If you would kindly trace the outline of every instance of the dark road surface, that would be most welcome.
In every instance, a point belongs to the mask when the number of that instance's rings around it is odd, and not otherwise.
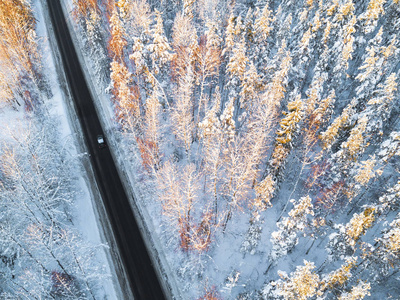
[[[112,227],[122,260],[129,278],[128,279],[135,299],[154,300],[165,299],[164,295],[153,267],[133,213],[108,147],[99,150],[96,136],[103,133],[96,111],[72,42],[59,0],[47,0],[51,19],[61,54],[64,67],[73,97],[88,149],[91,156],[91,162],[95,175]]]

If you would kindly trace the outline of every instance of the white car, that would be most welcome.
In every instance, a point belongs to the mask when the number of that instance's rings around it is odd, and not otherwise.
[[[101,149],[105,147],[106,147],[106,145],[103,135],[98,135],[97,138],[98,147]]]

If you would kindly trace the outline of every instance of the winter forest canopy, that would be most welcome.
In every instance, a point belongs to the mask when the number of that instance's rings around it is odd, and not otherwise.
[[[108,61],[109,68],[102,71],[109,88],[115,119],[132,153],[140,153],[141,167],[136,169],[153,190],[150,206],[158,206],[162,213],[162,236],[169,252],[181,253],[180,262],[172,261],[178,280],[190,297],[202,299],[324,299],[361,299],[368,295],[399,296],[397,276],[400,251],[398,204],[400,188],[398,155],[400,150],[398,77],[400,65],[397,34],[400,28],[400,2],[395,0],[222,1],[202,0],[162,1],[128,0],[95,2],[75,0],[75,18],[93,51],[103,53],[103,62]],[[257,263],[241,270],[239,262],[223,269],[216,259],[229,264],[221,255],[235,256],[245,264]],[[250,284],[251,272],[257,269],[258,277]]]
[[[399,88],[400,62],[399,40],[400,24],[400,0],[394,0],[253,0],[73,0],[72,18],[85,44],[86,55],[91,58],[97,78],[104,86],[114,113],[115,130],[121,134],[120,145],[138,178],[146,196],[141,204],[149,211],[160,229],[157,234],[184,299],[387,299],[399,296],[400,238],[400,160]],[[1,38],[1,67],[12,71],[0,74],[1,101],[16,108],[28,94],[43,95],[47,90],[38,64],[33,63],[40,57],[34,35],[34,20],[27,14],[12,21],[3,14],[0,23],[2,33],[6,34],[4,22],[13,22],[25,30],[24,42],[11,47],[14,37]],[[32,213],[39,215],[44,198],[40,198],[31,212],[20,209],[26,215],[16,228],[0,227],[1,239],[7,238],[16,249],[29,241],[23,233],[33,224],[39,224],[35,232],[48,233],[40,226],[55,227],[66,216],[59,216],[60,208],[45,204],[51,215],[32,220]],[[26,208],[26,202],[3,196],[7,193],[27,192],[23,181],[14,179],[8,158],[10,150],[1,149],[0,199]],[[34,171],[30,154],[20,148],[23,172]],[[88,296],[92,283],[82,274],[79,288]],[[39,116],[45,115],[38,102],[27,106]],[[7,255],[0,270],[14,268]],[[18,218],[15,214],[2,210],[0,218]],[[16,289],[27,288],[10,274]],[[47,123],[37,116],[36,127],[43,127]],[[22,253],[31,261],[36,257],[14,249],[14,253]],[[28,1],[13,1],[27,8]],[[19,244],[11,239],[15,236],[24,240]],[[43,263],[35,266],[39,270],[47,264]],[[58,155],[52,162],[56,164],[61,159]]]

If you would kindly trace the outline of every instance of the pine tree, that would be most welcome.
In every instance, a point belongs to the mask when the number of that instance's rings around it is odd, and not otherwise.
[[[146,44],[147,38],[150,34],[150,26],[152,21],[150,5],[147,2],[147,0],[120,0],[115,4],[119,7],[120,16],[124,22],[124,27],[126,31],[128,36],[133,36],[133,37],[142,39]]]
[[[198,39],[196,30],[192,23],[191,19],[189,17],[179,14],[178,14],[175,19],[172,31],[173,29],[172,37],[173,41],[172,45],[174,52],[172,59],[172,63],[171,67],[172,71],[173,79],[178,80],[179,77],[184,77],[190,68],[193,73],[195,66],[196,54],[198,47]]]
[[[330,16],[334,15],[334,14],[337,10],[339,6],[339,0],[332,0],[332,4],[328,7],[327,11],[327,15]]]
[[[261,81],[260,76],[257,72],[256,68],[253,63],[251,61],[250,65],[244,74],[242,84],[242,89],[240,93],[240,106],[241,108],[249,106],[252,107],[256,105],[257,104],[251,105],[248,104],[251,103],[256,100],[259,96],[258,92],[260,91],[261,87]]]
[[[217,115],[220,109],[221,101],[221,97],[218,86],[213,96],[214,102],[210,109],[206,110],[205,116],[201,122],[199,122],[198,126],[200,130],[200,137],[206,140],[206,148],[208,147],[207,140],[208,138],[212,138],[213,136],[221,131],[221,125],[220,120]]]
[[[221,123],[221,127],[224,135],[227,140],[230,141],[234,139],[236,126],[233,118],[234,110],[234,98],[230,98],[226,104],[224,109],[220,117]]]
[[[219,212],[219,200],[220,196],[219,189],[222,180],[221,171],[223,162],[222,155],[223,145],[225,145],[225,140],[223,137],[220,120],[217,115],[220,109],[220,96],[218,88],[214,95],[214,103],[211,109],[206,111],[206,115],[202,122],[199,123],[200,134],[201,142],[203,146],[204,156],[204,167],[203,171],[206,177],[207,186],[212,195],[213,203],[214,224],[217,224]]]
[[[265,94],[263,98],[268,98],[273,99],[272,101],[273,105],[279,106],[284,98],[286,90],[286,86],[288,78],[288,74],[291,67],[292,60],[290,54],[290,53],[287,49],[286,42],[287,41],[283,40],[276,56],[277,64],[281,67],[274,74],[271,82],[267,84],[266,90]]]
[[[245,40],[252,43],[253,42],[254,42],[255,35],[254,32],[255,31],[253,27],[254,23],[254,13],[252,8],[249,8],[244,19],[243,24],[243,34],[245,38]]]
[[[388,139],[384,141],[381,145],[380,150],[378,154],[380,156],[384,163],[386,163],[394,156],[400,156],[400,132],[394,131],[392,131]]]
[[[380,50],[383,55],[384,59],[388,60],[391,56],[395,55],[398,50],[396,46],[396,45],[398,42],[396,34],[392,39],[389,45],[385,47],[386,46],[382,46]]]
[[[239,80],[243,80],[244,75],[246,70],[246,64],[248,61],[248,59],[246,55],[246,45],[244,39],[242,38],[240,42],[235,43],[235,44],[232,50],[232,55],[230,56],[226,71],[229,75],[229,77],[231,81],[237,78]],[[235,85],[235,81],[231,83]]]
[[[205,24],[207,25],[208,30],[205,37],[201,39],[198,50],[196,54],[196,71],[200,87],[200,91],[198,109],[198,113],[197,122],[199,119],[200,113],[205,109],[206,103],[206,99],[205,92],[206,88],[210,89],[216,76],[218,75],[220,66],[222,61],[221,55],[220,44],[220,39],[216,32],[217,28],[217,24],[213,22],[209,22]]]
[[[324,31],[322,42],[325,44],[328,42],[328,37],[329,39],[330,35],[332,27],[332,23],[329,19],[327,20],[326,21],[326,25]]]
[[[315,14],[315,15],[312,22],[312,27],[311,31],[314,33],[318,31],[321,27],[322,23],[320,17],[320,13],[318,10]]]
[[[343,286],[352,276],[351,271],[356,265],[357,259],[357,257],[352,256],[347,258],[346,257],[345,263],[338,269],[331,272],[325,276],[323,278],[321,282],[320,291],[322,293],[326,291],[327,289],[332,290],[339,287]]]
[[[157,89],[155,89],[150,96],[146,101],[145,117],[144,118],[145,124],[144,128],[146,145],[148,145],[146,153],[148,160],[145,165],[157,169],[159,164],[160,156],[160,140],[162,137],[162,130],[159,118],[161,111],[161,105],[159,102]]]
[[[375,57],[376,53],[374,48],[371,47],[367,49],[368,55],[364,63],[365,64],[358,69],[362,70],[364,69],[366,70],[358,75],[357,75],[356,79],[360,80],[362,82],[366,80],[373,72],[375,69],[375,65],[379,57]],[[381,33],[382,35],[382,30]]]
[[[279,25],[277,24],[274,26],[277,27],[278,33],[277,31],[276,37],[277,39],[282,41],[284,40],[285,42],[291,39],[292,35],[292,24],[293,20],[292,13],[290,13],[286,18],[281,21]],[[279,21],[282,14],[282,8],[283,7],[279,6],[275,16],[276,23],[278,19]]]
[[[350,60],[352,59],[352,52],[354,51],[353,47],[354,41],[354,35],[356,31],[355,29],[356,19],[354,15],[353,17],[349,22],[343,29],[344,36],[343,37],[343,42],[344,44],[341,55],[343,64],[342,65],[344,70],[347,70],[349,61]]]
[[[224,55],[228,55],[232,50],[235,44],[234,22],[234,18],[233,14],[231,14],[228,20],[228,24],[226,29],[225,46],[222,53]]]
[[[386,0],[370,0],[366,12],[361,15],[360,18],[361,20],[365,20],[365,26],[364,31],[367,33],[372,32],[376,26],[378,21],[379,17],[385,13],[384,10],[383,5],[385,4]]]
[[[273,11],[269,10],[269,9],[268,5],[265,5],[261,13],[258,9],[257,13],[258,17],[256,19],[254,25],[256,39],[258,43],[265,43],[272,29],[271,25],[274,21],[275,19],[271,16]]]
[[[376,133],[381,134],[383,130],[384,125],[393,109],[393,101],[395,97],[398,83],[396,82],[397,78],[394,72],[391,75],[387,77],[384,84],[379,84],[374,94],[375,94],[367,103],[366,108],[364,112],[369,118],[368,126],[367,129],[369,133]]]
[[[348,69],[349,62],[352,58],[352,54],[354,50],[353,47],[355,39],[354,37],[356,33],[356,27],[355,27],[357,20],[356,16],[353,14],[354,6],[351,0],[347,2],[347,4],[343,6],[333,22],[332,27],[337,28],[339,32],[336,34],[340,37],[338,42],[333,45],[333,54],[338,56],[334,70],[337,80],[340,80],[340,76]],[[344,22],[343,26],[340,22]]]
[[[162,17],[162,13],[155,9],[156,19],[156,23],[151,31],[153,40],[147,47],[150,53],[150,57],[152,60],[152,69],[155,74],[158,74],[161,68],[169,62],[171,58],[171,53],[170,55],[171,48],[165,36]]]
[[[163,214],[170,220],[169,225],[176,230],[179,236],[180,246],[182,250],[186,251],[193,250],[194,243],[201,233],[195,230],[195,223],[196,213],[194,210],[195,204],[198,200],[198,194],[200,189],[198,177],[198,173],[194,164],[188,164],[180,170],[176,164],[168,161],[157,171],[156,176],[157,182],[159,186],[159,200],[161,201],[163,209]],[[204,222],[203,227],[207,225]],[[203,221],[206,221],[203,217]]]
[[[305,117],[309,118],[314,111],[316,107],[321,101],[320,96],[321,98],[322,89],[325,79],[321,76],[314,76],[314,77],[311,84],[309,89],[306,91],[308,97],[305,100],[305,107],[304,111]]]
[[[267,208],[272,205],[271,202],[275,189],[276,183],[273,179],[271,175],[267,175],[264,179],[255,186],[256,196],[257,197],[253,200],[252,205],[255,211],[258,212],[264,211]]]
[[[389,224],[389,228],[385,229],[383,236],[380,238],[376,239],[378,243],[378,247],[373,251],[372,255],[379,257],[379,264],[388,265],[392,267],[397,267],[399,263],[400,253],[400,219],[397,218]]]
[[[340,5],[337,15],[336,14],[335,18],[337,21],[341,21],[345,18],[348,18],[353,15],[355,9],[354,5],[353,0],[349,0],[344,3],[345,4]]]
[[[360,237],[365,234],[366,230],[372,226],[374,221],[375,221],[375,216],[374,216],[376,209],[374,208],[366,208],[362,213],[358,214],[354,214],[353,217],[347,225],[346,223],[345,231],[346,235],[348,238],[348,243],[354,248],[355,244]]]
[[[359,300],[364,298],[365,296],[370,295],[369,291],[371,287],[370,288],[370,284],[366,282],[360,281],[357,286],[354,286],[351,290],[351,291],[347,293],[342,293],[344,294],[340,295],[339,300]]]
[[[342,152],[338,155],[354,160],[362,153],[365,147],[364,137],[363,135],[367,126],[368,119],[365,117],[361,117],[363,118],[359,119],[357,125],[350,131],[350,135],[347,140],[347,141],[342,144]]]
[[[245,28],[243,23],[241,15],[238,15],[236,19],[236,23],[234,29],[234,34],[238,37],[240,37],[245,36],[244,31]]]
[[[368,160],[364,161],[359,164],[359,168],[356,176],[355,177],[356,182],[361,185],[364,186],[368,184],[371,179],[375,177],[375,173],[374,168],[377,162],[375,158],[375,154]]]
[[[281,221],[277,223],[278,231],[274,231],[271,235],[271,239],[273,246],[271,254],[272,259],[275,260],[280,257],[287,254],[298,242],[297,233],[305,230],[309,223],[308,220],[308,215],[314,216],[314,214],[312,201],[310,197],[306,196],[307,197],[303,197],[297,201],[293,199],[289,201],[295,205],[289,213],[289,217],[284,217]]]
[[[193,211],[195,203],[198,199],[198,193],[200,189],[199,182],[199,177],[198,173],[194,164],[187,164],[183,170],[181,180],[181,192],[184,198],[185,204],[184,218],[179,220],[180,226],[181,246],[184,250],[188,250],[193,246],[192,235],[192,227],[194,226],[193,221],[195,212]]]
[[[109,46],[109,50],[111,53],[112,58],[114,58],[118,61],[122,61],[123,59],[124,53],[124,49],[127,44],[127,42],[125,38],[125,31],[123,25],[119,16],[119,13],[116,7],[114,7],[110,20],[111,32],[111,38],[108,45]]]
[[[333,71],[334,81],[333,85],[340,85],[342,78],[349,66],[349,62],[352,58],[353,48],[355,40],[356,29],[355,24],[356,26],[357,19],[354,13],[355,10],[354,5],[352,0],[349,0],[343,3],[339,3],[339,1],[334,1],[326,13],[332,17],[328,19],[327,29],[331,36],[335,36],[339,37],[331,42],[333,42],[332,47],[329,52],[331,57],[335,57],[334,60],[335,61]],[[324,37],[324,42],[328,39]]]
[[[321,133],[320,138],[322,141],[325,149],[330,148],[335,141],[338,135],[340,129],[346,124],[353,113],[353,108],[355,105],[355,100],[352,100],[352,102],[348,104],[342,112],[340,116],[337,117],[330,126],[329,126],[325,132]]]
[[[182,11],[183,15],[189,17],[191,20],[193,17],[193,8],[195,1],[193,0],[182,0],[183,2]]]
[[[280,176],[287,158],[290,152],[290,147],[288,147],[284,144],[280,143],[276,143],[269,162],[269,167],[266,171],[270,174],[273,175],[275,180],[281,179]]]
[[[216,14],[217,15],[218,13],[218,18],[225,20],[226,18],[225,14],[219,14],[222,13],[219,9],[219,3],[215,1],[209,0],[198,0],[200,1],[195,1],[197,8],[197,12],[200,19],[205,21],[207,24],[207,22],[212,20],[213,21],[217,20]]]
[[[176,90],[175,105],[172,109],[171,115],[173,131],[176,137],[179,142],[183,143],[188,158],[190,158],[190,152],[193,139],[194,128],[193,115],[193,96],[194,74],[191,66],[189,65],[187,68],[185,76],[179,79],[179,85]]]
[[[128,0],[118,0],[117,3],[115,3],[118,8],[119,8],[121,16],[124,19],[126,19],[129,13],[130,9],[130,8],[132,1]]]
[[[261,11],[259,7],[254,11],[252,18],[248,20],[249,25],[247,31],[247,40],[252,43],[251,47],[251,51],[249,52],[249,56],[254,62],[257,67],[263,65],[268,62],[268,54],[272,45],[271,43],[268,43],[268,39],[271,35],[273,31],[276,20],[273,14],[272,9],[271,11],[266,3],[261,9]]]
[[[302,53],[304,52],[304,50],[310,51],[310,47],[309,47],[311,39],[312,39],[313,35],[311,31],[311,28],[309,28],[303,35],[299,43],[299,52]]]
[[[97,14],[99,8],[96,0],[73,0],[73,16],[78,19],[82,18],[88,20],[92,14]]]
[[[376,206],[372,206],[364,208],[363,212],[359,213],[360,214],[355,213],[350,221],[346,225],[340,224],[334,225],[338,232],[332,233],[329,237],[329,242],[327,248],[329,255],[329,259],[343,259],[344,257],[353,255],[357,249],[357,243],[359,240],[374,223],[375,221],[375,216],[378,211]],[[360,242],[361,245],[365,246],[366,243]]]
[[[143,42],[140,38],[133,38],[133,41],[132,52],[129,56],[129,59],[133,60],[135,68],[135,72],[137,76],[139,76],[148,73],[148,68],[146,63],[145,54],[145,46]]]
[[[287,300],[296,299],[306,300],[316,295],[319,284],[319,276],[312,270],[316,268],[315,267],[314,263],[304,260],[304,266],[297,266],[296,271],[290,274],[290,276],[283,272],[278,273],[283,280],[275,283],[277,286],[278,294]]]
[[[296,99],[288,103],[288,108],[289,112],[283,114],[287,115],[280,121],[280,125],[281,129],[277,133],[278,136],[276,140],[282,144],[289,144],[290,145],[293,138],[298,129],[298,124],[302,118],[302,108],[303,104],[299,94]]]
[[[395,210],[399,208],[400,202],[397,200],[400,199],[400,181],[392,187],[388,189],[384,195],[379,198],[379,202],[383,211],[391,210]]]
[[[128,70],[124,63],[121,63],[115,60],[113,60],[111,64],[111,72],[110,76],[111,80],[112,92],[114,96],[114,100],[117,108],[117,116],[119,121],[124,127],[127,131],[128,130],[134,133],[137,126],[140,122],[140,110],[138,98],[138,95],[132,92],[130,85],[131,81],[131,74]]]
[[[304,112],[303,114],[300,134],[301,146],[298,147],[301,151],[299,158],[301,162],[301,166],[296,179],[294,181],[294,186],[290,195],[289,199],[296,190],[297,187],[304,170],[306,170],[308,166],[314,164],[314,167],[320,163],[319,159],[321,158],[314,149],[318,142],[318,132],[320,131],[320,127],[326,123],[331,112],[333,104],[335,100],[335,94],[333,90],[325,99],[320,100],[320,95],[322,92],[322,86],[324,82],[324,78],[320,77],[316,77],[313,81],[307,93],[308,97],[304,101],[303,108]],[[307,187],[312,187],[312,182],[315,178],[309,181],[310,183]],[[314,176],[314,173],[310,178]]]
[[[207,37],[207,47],[212,48],[220,49],[222,44],[222,40],[218,33],[218,23],[214,21],[208,20],[205,25],[206,27],[206,31],[205,33]]]
[[[263,156],[265,147],[265,134],[261,131],[257,129],[251,130],[250,128],[247,132],[243,132],[239,135],[234,135],[233,138],[229,137],[228,144],[224,152],[223,158],[226,171],[226,176],[223,180],[223,190],[228,202],[227,204],[228,212],[225,221],[223,225],[225,229],[227,223],[230,219],[234,211],[238,208],[243,209],[244,204],[251,205],[248,200],[251,193],[253,183],[259,174],[259,165]]]
[[[309,123],[308,127],[305,132],[305,139],[313,142],[309,144],[313,144],[316,137],[316,133],[319,131],[320,127],[328,121],[330,116],[332,112],[333,105],[335,101],[335,92],[333,89],[328,96],[320,101],[318,106],[309,116]]]
[[[359,70],[363,70],[355,77],[361,84],[356,89],[357,94],[359,98],[369,98],[375,87],[380,81],[384,74],[392,72],[390,70],[389,63],[395,56],[397,52],[397,48],[395,47],[396,39],[397,38],[393,38],[390,44],[386,47],[381,46],[382,42],[383,29],[381,28],[374,38],[370,40],[369,45],[367,48],[368,53],[361,67],[359,67]]]
[[[186,201],[184,193],[181,190],[181,177],[176,164],[169,161],[168,160],[156,174],[157,183],[159,188],[159,199],[162,205],[164,215],[168,217],[171,228],[177,229],[180,236],[180,245],[183,250],[189,250],[190,242],[188,234],[190,229],[188,223],[188,212],[193,207],[189,207],[189,203]]]

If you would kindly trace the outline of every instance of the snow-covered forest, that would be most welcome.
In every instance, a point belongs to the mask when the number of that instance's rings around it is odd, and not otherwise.
[[[109,146],[119,148],[136,181],[132,188],[141,190],[137,205],[148,212],[147,224],[155,229],[152,233],[172,272],[166,276],[179,287],[178,299],[394,299],[400,296],[400,163],[399,85],[400,69],[399,33],[400,29],[400,0],[91,0],[65,0],[72,5],[70,14],[97,87],[102,88],[112,109],[113,134],[118,138]],[[4,125],[0,153],[0,294],[8,299],[16,295],[30,299],[53,298],[90,298],[99,291],[97,276],[103,273],[91,258],[95,248],[86,245],[75,231],[71,215],[74,205],[74,175],[65,149],[56,146],[57,129],[48,110],[52,92],[42,67],[40,42],[35,33],[35,18],[29,0],[0,2],[0,95],[1,110],[18,114],[21,122]]]
[[[52,62],[39,2],[35,1],[17,0],[13,1],[0,1],[0,200],[0,299],[94,299],[106,296],[105,289],[111,286],[109,272],[103,252],[105,247],[87,236],[90,229],[82,230],[83,226],[93,226],[90,209],[90,199],[84,191],[82,160],[84,156],[77,154],[74,145],[74,139],[68,131],[68,123],[63,111],[62,98]],[[83,223],[79,210],[83,210],[86,219]]]
[[[167,258],[184,299],[335,299],[390,298],[400,295],[398,277],[400,252],[399,179],[400,132],[398,82],[400,63],[398,35],[400,27],[400,2],[396,0],[309,0],[305,1],[277,0],[200,0],[126,0],[104,1],[74,0],[72,14],[98,77],[102,79],[113,108],[116,127],[123,137],[120,143],[144,193],[141,205],[149,211]]]

